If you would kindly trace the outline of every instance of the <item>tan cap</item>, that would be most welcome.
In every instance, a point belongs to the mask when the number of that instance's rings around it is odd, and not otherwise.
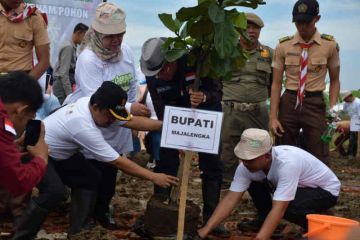
[[[348,97],[352,95],[352,92],[350,91],[348,91],[344,93],[342,99],[344,100]]]
[[[240,141],[237,145],[234,150],[235,155],[240,159],[243,160],[252,160],[270,151],[272,144],[271,139],[269,134],[267,130],[252,128],[248,128],[250,129],[247,129],[242,133]]]
[[[247,20],[247,21],[251,22],[255,24],[261,28],[264,27],[264,23],[262,19],[257,15],[253,13],[245,13]]]
[[[125,32],[126,28],[126,24],[125,20],[126,16],[125,12],[120,8],[113,4],[111,3],[106,2],[99,4],[96,9],[95,19],[93,20],[92,24],[92,28],[98,32],[102,33],[103,34],[119,34]]]

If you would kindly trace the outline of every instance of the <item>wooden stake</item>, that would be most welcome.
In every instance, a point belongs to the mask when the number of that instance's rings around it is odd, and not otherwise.
[[[357,151],[356,158],[359,159],[360,159],[360,132],[357,132]]]
[[[185,157],[183,160],[183,169],[181,181],[180,192],[180,202],[179,206],[178,225],[177,236],[177,240],[183,240],[184,231],[185,219],[186,201],[187,197],[188,183],[190,172],[191,163],[193,152],[189,151],[185,151]]]

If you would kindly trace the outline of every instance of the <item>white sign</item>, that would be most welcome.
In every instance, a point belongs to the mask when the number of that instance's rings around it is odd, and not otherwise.
[[[360,130],[360,116],[354,116],[351,118],[350,127],[350,131],[353,132],[359,132]]]
[[[77,24],[81,22],[89,26],[90,26],[93,19],[95,15],[95,10],[97,5],[104,1],[102,0],[34,0],[25,0],[24,2],[35,5],[39,10],[47,14],[48,20],[48,30],[49,36],[51,43],[51,50],[50,54],[51,60],[51,65],[55,67],[58,55],[63,42],[71,40],[71,36],[74,28]]]
[[[167,106],[165,108],[161,141],[161,146],[163,147],[195,151],[208,153],[217,154],[219,149],[220,136],[223,113],[214,111],[208,111],[196,109],[183,108]]]

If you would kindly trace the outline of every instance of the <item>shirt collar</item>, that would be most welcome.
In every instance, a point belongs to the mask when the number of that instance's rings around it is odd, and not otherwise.
[[[315,42],[319,45],[321,45],[321,36],[317,29],[316,31],[310,40],[309,43]],[[305,41],[303,40],[298,32],[295,33],[297,34],[295,34],[293,39],[292,40],[292,44],[295,45],[301,43],[305,43]]]

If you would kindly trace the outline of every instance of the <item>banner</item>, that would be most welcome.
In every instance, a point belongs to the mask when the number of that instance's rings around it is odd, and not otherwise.
[[[52,67],[54,67],[57,61],[58,54],[62,45],[64,41],[70,40],[74,27],[80,22],[90,26],[91,23],[95,15],[96,6],[100,3],[104,1],[100,0],[33,0],[25,0],[24,2],[35,5],[39,10],[47,14],[48,18],[48,30],[49,36],[51,43],[51,48],[50,52],[51,62]]]

